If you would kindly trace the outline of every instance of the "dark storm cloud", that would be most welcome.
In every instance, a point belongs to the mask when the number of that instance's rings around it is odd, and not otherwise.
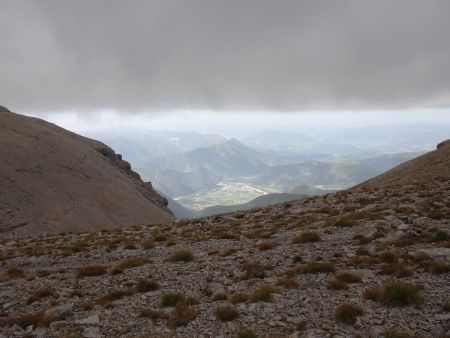
[[[18,110],[45,110],[113,108],[122,111],[181,109],[250,110],[357,109],[441,107],[450,105],[450,1],[416,0],[267,1],[259,0],[162,0],[158,1],[80,0],[75,1],[49,0],[0,0],[0,103]]]

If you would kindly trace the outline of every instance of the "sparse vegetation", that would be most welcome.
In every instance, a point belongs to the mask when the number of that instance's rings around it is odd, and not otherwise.
[[[11,326],[15,324],[23,328],[24,329],[29,326],[37,327],[39,326],[48,327],[52,322],[58,319],[55,317],[46,315],[44,311],[41,311],[36,313],[31,313],[19,315],[13,315],[8,318],[8,325]]]
[[[264,241],[266,242],[259,243],[257,246],[258,249],[262,251],[265,251],[270,250],[277,246],[278,244],[278,242],[274,241]]]
[[[440,230],[438,230],[434,235],[432,240],[434,241],[432,242],[439,242],[450,241],[450,233],[449,235],[446,231]]]
[[[157,290],[159,287],[158,283],[156,281],[147,279],[140,279],[137,281],[136,288],[137,292],[143,293],[144,292],[148,292]]]
[[[169,320],[169,324],[172,326],[179,326],[186,325],[190,322],[197,318],[200,313],[200,311],[191,306],[187,305],[182,305],[184,306],[177,306],[173,311],[170,316]]]
[[[368,300],[375,301],[379,301],[381,298],[382,297],[382,293],[380,289],[376,288],[367,288],[363,290],[363,298]]]
[[[256,333],[255,333],[251,330],[245,329],[247,330],[242,330],[237,333],[237,338],[256,338],[258,337]]]
[[[143,248],[147,250],[152,249],[155,247],[154,240],[152,239],[147,239],[142,242],[142,244]]]
[[[249,298],[248,294],[243,292],[234,292],[230,297],[230,302],[234,304],[246,302]]]
[[[292,241],[293,244],[300,244],[304,243],[317,242],[321,240],[321,238],[319,234],[315,232],[302,232],[301,234],[295,237],[294,238]]]
[[[39,289],[37,291],[33,292],[33,294],[28,298],[27,303],[27,304],[31,304],[35,302],[40,300],[40,299],[52,296],[54,296],[55,293],[53,288],[47,287]]]
[[[98,301],[99,304],[104,305],[105,305],[113,301],[121,299],[125,297],[133,295],[135,291],[131,289],[116,289],[105,295],[101,297]]]
[[[195,260],[195,255],[189,250],[179,250],[173,252],[168,259],[168,261],[173,262],[190,262]]]
[[[272,293],[276,292],[279,290],[277,288],[272,285],[266,284],[261,286],[254,291],[251,296],[251,300],[255,302],[260,302],[258,301],[266,302],[270,302],[272,299]]]
[[[13,279],[20,278],[25,278],[25,272],[21,268],[15,267],[11,267],[7,269],[6,274],[9,278]]]
[[[334,264],[327,262],[313,261],[309,261],[311,262],[307,262],[301,269],[301,273],[325,273],[334,272],[335,268]]]
[[[117,268],[122,269],[127,269],[136,267],[141,266],[148,263],[149,261],[150,260],[146,257],[136,257],[134,258],[126,259],[120,262],[117,266]]]
[[[217,318],[223,322],[230,321],[231,321],[239,317],[239,312],[234,307],[230,306],[220,306],[215,309],[215,314]]]
[[[185,301],[185,297],[182,293],[174,292],[167,292],[162,295],[161,304],[161,306],[166,307],[172,307]]]
[[[265,277],[265,273],[266,267],[260,264],[256,263],[245,263],[242,268],[244,272],[242,279],[247,280],[247,279],[258,278],[263,278]]]
[[[335,278],[345,283],[359,283],[362,281],[360,275],[353,272],[343,271],[336,273]]]
[[[327,288],[337,290],[347,289],[348,287],[347,283],[343,282],[345,281],[340,280],[335,277],[331,278],[330,278],[327,283]]]
[[[382,291],[382,300],[384,304],[391,306],[406,306],[415,304],[419,302],[420,298],[420,293],[421,287],[414,285],[402,283],[390,283],[385,285]]]
[[[169,315],[163,311],[155,309],[147,308],[140,310],[139,315],[141,317],[149,318],[154,322],[156,322],[158,320],[167,320],[169,319]]]
[[[91,265],[93,266],[89,266],[81,267],[77,268],[77,277],[80,278],[88,277],[97,276],[103,275],[107,273],[107,269],[103,266],[99,265]]]
[[[383,334],[384,338],[411,338],[411,336],[410,334],[406,332],[393,329],[388,329],[390,330],[386,330]]]
[[[280,286],[289,289],[295,289],[299,287],[299,284],[297,280],[293,278],[288,277],[284,277],[279,279],[278,280],[276,284],[278,286]]]
[[[337,307],[335,311],[334,316],[336,320],[337,321],[347,325],[353,325],[356,321],[357,317],[363,315],[363,311],[361,307],[358,305],[352,304],[346,303],[348,304],[342,304]]]

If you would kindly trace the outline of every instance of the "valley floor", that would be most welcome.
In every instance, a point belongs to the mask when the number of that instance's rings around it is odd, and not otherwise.
[[[407,186],[374,190],[357,189],[254,210],[191,220],[181,220],[165,225],[145,226],[110,232],[53,235],[13,240],[3,238],[0,248],[0,336],[21,337],[25,333],[34,337],[326,337],[382,337],[388,329],[417,337],[450,337],[450,181],[441,181],[421,187]],[[409,337],[393,335],[388,337]]]

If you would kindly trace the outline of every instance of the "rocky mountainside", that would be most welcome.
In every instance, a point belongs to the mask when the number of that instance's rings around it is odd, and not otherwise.
[[[113,229],[140,224],[159,223],[173,220],[173,215],[166,207],[167,201],[154,191],[150,183],[143,182],[137,173],[131,170],[131,166],[110,148],[102,143],[73,133],[39,119],[24,116],[13,113],[2,107],[0,113],[0,232],[20,235],[62,232],[80,232]]]
[[[450,178],[450,139],[437,144],[437,149],[412,160],[406,162],[392,169],[387,172],[357,186],[355,188],[366,187],[376,187],[399,186],[410,184],[422,186],[434,185],[436,181],[449,180]]]
[[[0,243],[0,334],[9,337],[216,337],[450,337],[450,177],[446,165],[449,145],[443,144],[438,150],[410,162],[354,189],[251,210],[189,220],[183,220],[97,233],[48,235],[39,237],[4,238]]]

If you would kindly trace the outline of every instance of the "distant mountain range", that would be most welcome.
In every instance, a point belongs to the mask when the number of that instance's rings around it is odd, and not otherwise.
[[[331,130],[307,130],[303,129],[298,132],[263,131],[257,134],[243,138],[244,143],[235,138],[227,139],[223,136],[193,132],[161,131],[163,132],[137,130],[132,132],[115,134],[111,131],[105,132],[100,138],[109,142],[127,156],[135,165],[136,170],[147,180],[151,180],[157,189],[173,199],[173,208],[182,210],[174,214],[197,215],[206,208],[220,206],[213,210],[218,210],[225,206],[241,207],[261,195],[270,195],[274,193],[287,193],[301,195],[316,195],[347,188],[377,175],[401,163],[419,155],[444,134],[450,130],[448,126],[430,125],[397,126],[393,125],[369,128],[351,128]]]

